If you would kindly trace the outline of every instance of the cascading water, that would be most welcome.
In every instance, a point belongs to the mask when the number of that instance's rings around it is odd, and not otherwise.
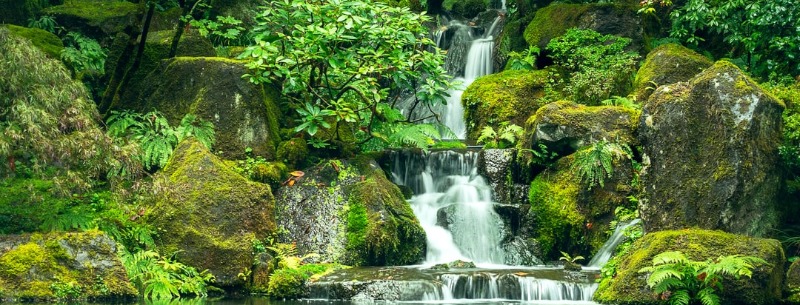
[[[619,223],[611,236],[592,259],[587,266],[590,268],[601,268],[606,264],[611,257],[615,249],[624,241],[626,237],[624,234],[627,229],[640,223],[640,219],[635,219],[626,223]]]
[[[395,161],[392,172],[395,183],[410,187],[416,195],[410,199],[410,204],[427,235],[428,243],[426,258],[426,264],[447,263],[458,259],[474,261],[479,264],[504,264],[505,254],[500,246],[503,234],[502,230],[503,224],[498,214],[494,211],[491,199],[491,189],[482,177],[477,174],[476,164],[478,156],[477,152],[460,152],[445,151],[422,154],[406,151],[394,151],[392,157]]]

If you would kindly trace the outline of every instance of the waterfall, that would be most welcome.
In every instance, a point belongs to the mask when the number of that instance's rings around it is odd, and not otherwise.
[[[446,108],[441,118],[444,125],[450,128],[450,129],[454,134],[456,139],[466,139],[466,125],[464,119],[464,109],[461,100],[465,87],[463,84],[462,87],[448,90],[449,97],[446,98]],[[466,83],[466,81],[462,78],[456,78],[456,82]]]
[[[477,274],[444,274],[439,277],[441,284],[441,292],[428,294],[425,300],[434,301],[442,301],[462,299],[481,299],[533,301],[590,301],[598,285],[589,280],[578,282],[541,278],[534,276],[522,276],[510,274],[475,273]]]
[[[587,266],[590,268],[601,268],[606,264],[619,244],[623,242],[626,237],[624,234],[626,229],[640,223],[640,219],[635,219],[626,223],[619,223],[611,236],[592,259]]]
[[[450,75],[457,76],[463,75],[464,71],[467,54],[469,51],[473,38],[471,28],[457,21],[451,21],[446,31],[443,35],[442,48],[448,51],[445,60],[444,68]]]
[[[431,152],[422,154],[409,151],[396,151],[391,153],[394,160],[392,176],[395,183],[407,186],[413,190],[415,194],[409,201],[412,208],[427,236],[426,264],[446,263],[458,259],[473,261],[478,264],[504,264],[505,254],[501,247],[503,222],[494,210],[491,198],[491,189],[483,178],[477,174],[477,152],[457,152],[449,151]]]
[[[468,54],[465,70],[465,79],[469,83],[481,76],[491,74],[493,69],[492,54],[494,46],[494,41],[492,35],[487,38],[483,38],[474,40]]]

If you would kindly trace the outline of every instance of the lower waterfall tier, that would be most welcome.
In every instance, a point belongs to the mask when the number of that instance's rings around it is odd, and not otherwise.
[[[369,267],[345,269],[337,271],[308,284],[311,299],[370,301],[380,300],[394,301],[423,302],[427,301],[444,302],[460,300],[486,300],[499,301],[503,300],[553,304],[593,304],[591,300],[597,285],[594,280],[598,274],[594,271],[569,272],[559,268],[538,267],[534,268],[437,270],[408,267]]]

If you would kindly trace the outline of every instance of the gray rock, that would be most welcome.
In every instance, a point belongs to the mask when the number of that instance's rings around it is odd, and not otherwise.
[[[507,204],[526,204],[528,200],[527,196],[529,185],[526,181],[517,181],[521,179],[513,179],[517,176],[515,171],[520,170],[521,166],[516,160],[516,149],[486,149],[479,153],[477,165],[479,174],[486,178],[488,183],[492,189],[492,199],[496,202]]]
[[[770,96],[733,64],[720,61],[689,81],[661,87],[653,94],[645,105],[639,123],[639,138],[643,144],[645,168],[641,180],[644,193],[640,205],[641,216],[646,231],[699,227],[755,236],[763,236],[777,225],[776,197],[780,183],[778,147],[781,142],[781,114],[785,106]]]

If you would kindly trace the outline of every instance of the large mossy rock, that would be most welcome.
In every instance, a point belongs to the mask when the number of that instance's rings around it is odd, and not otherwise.
[[[88,231],[79,233],[62,233],[11,235],[0,235],[0,300],[26,300],[51,301],[69,299],[133,299],[139,294],[129,281],[126,272],[117,254],[117,243],[100,231]]]
[[[305,170],[305,174],[297,183],[280,188],[276,193],[278,225],[286,230],[281,238],[282,242],[295,242],[300,254],[313,253],[319,254],[318,260],[338,262],[350,265],[369,265],[374,266],[418,264],[424,257],[426,243],[425,234],[409,205],[398,187],[389,181],[376,162],[368,157],[361,156],[351,160],[329,160]]]
[[[58,24],[72,31],[78,31],[91,37],[100,40],[108,36],[112,36],[117,33],[122,31],[128,26],[136,22],[137,15],[141,12],[140,6],[134,3],[126,1],[108,0],[65,0],[63,4],[46,8],[43,12],[54,16]]]
[[[582,147],[593,144],[604,139],[610,142],[624,143],[633,146],[637,143],[634,133],[638,125],[640,111],[629,108],[616,106],[587,106],[566,101],[560,101],[545,105],[537,110],[536,114],[530,117],[525,125],[526,137],[523,141],[523,148],[536,148],[539,143],[547,146],[549,150],[564,153],[571,153]]]
[[[788,271],[786,277],[785,287],[788,293],[787,301],[791,304],[800,304],[800,260],[795,260],[790,266]]]
[[[60,58],[60,54],[64,47],[60,38],[54,34],[41,29],[24,27],[12,25],[5,25],[9,32],[13,34],[30,40],[32,44],[52,58],[58,59]]]
[[[590,29],[603,34],[611,34],[632,39],[631,47],[638,50],[642,45],[643,37],[640,18],[637,14],[638,6],[626,3],[620,4],[569,4],[556,2],[536,11],[534,18],[528,25],[524,33],[525,40],[532,46],[536,46],[543,50],[551,40],[565,34],[569,28]]]
[[[660,87],[644,106],[639,125],[639,137],[644,149],[645,168],[641,180],[644,192],[640,205],[641,216],[647,232],[692,227],[715,229],[760,237],[775,227],[779,218],[775,204],[780,182],[778,147],[781,142],[781,114],[785,106],[769,95],[734,65],[728,62],[719,62],[689,81]]]
[[[633,191],[629,184],[634,175],[630,160],[618,160],[613,163],[613,172],[610,178],[606,178],[603,186],[596,185],[590,190],[587,183],[580,178],[572,167],[575,156],[571,155],[562,158],[552,167],[537,175],[531,184],[529,193],[530,207],[528,214],[523,217],[521,235],[526,238],[536,238],[544,255],[550,259],[558,259],[560,250],[575,255],[579,254],[588,257],[599,250],[608,238],[606,229],[613,218],[615,207],[626,204],[628,195]]]
[[[465,120],[467,124],[467,139],[477,139],[480,135],[481,130],[485,127],[490,126],[496,129],[501,122],[509,122],[522,126],[527,118],[537,110],[545,102],[541,99],[545,94],[544,89],[548,81],[548,71],[544,70],[530,71],[515,71],[511,70],[482,77],[474,81],[464,92],[462,96],[462,103],[465,109]]]
[[[655,87],[687,81],[713,64],[709,59],[689,49],[677,44],[666,44],[653,49],[647,56],[637,73],[634,82],[634,93],[638,102],[645,102],[655,89]]]
[[[146,77],[160,66],[161,61],[169,58],[169,53],[174,35],[174,30],[163,30],[161,31],[152,31],[148,33],[144,51],[141,59],[138,68],[130,78],[126,88],[122,88],[124,92],[128,92],[128,96],[136,93],[126,89],[133,88],[138,88],[139,84],[146,79]],[[176,49],[176,56],[183,57],[212,57],[216,56],[216,52],[210,40],[201,36],[193,31],[183,33]],[[106,66],[107,73],[113,73],[121,56],[131,56],[134,54],[122,54],[126,46],[129,41],[129,37],[125,33],[121,33],[116,36],[110,52]],[[120,105],[112,105],[112,108],[120,107]],[[129,65],[133,63],[130,60]]]
[[[208,269],[216,278],[216,285],[224,287],[239,286],[245,284],[236,275],[253,267],[252,242],[257,239],[262,240],[276,229],[273,213],[275,202],[269,185],[250,181],[240,175],[211,153],[199,142],[190,138],[180,143],[164,169],[155,179],[158,191],[146,216],[146,221],[159,230],[161,253],[177,253],[177,260],[200,270]]]
[[[784,265],[785,257],[780,242],[772,239],[761,239],[708,230],[691,229],[649,233],[634,243],[627,254],[617,258],[616,275],[602,281],[594,296],[594,301],[621,305],[630,304],[644,305],[651,304],[664,304],[653,291],[647,287],[645,275],[638,272],[643,267],[651,266],[653,257],[667,251],[681,251],[690,259],[698,261],[731,255],[755,256],[765,260],[768,264],[757,265],[753,272],[752,278],[743,277],[738,280],[725,277],[722,283],[721,304],[747,304],[762,305],[775,304],[780,299],[784,273]]]
[[[279,96],[271,87],[253,84],[241,76],[248,72],[243,62],[218,57],[176,57],[163,63],[135,88],[128,88],[123,98],[123,107],[145,112],[156,109],[162,112],[172,125],[177,125],[185,114],[191,113],[214,124],[216,139],[215,152],[221,151],[223,155],[229,158],[243,158],[247,147],[251,148],[253,154],[266,157],[271,160],[275,158],[275,148],[280,140],[278,126],[279,111],[277,107]]]

